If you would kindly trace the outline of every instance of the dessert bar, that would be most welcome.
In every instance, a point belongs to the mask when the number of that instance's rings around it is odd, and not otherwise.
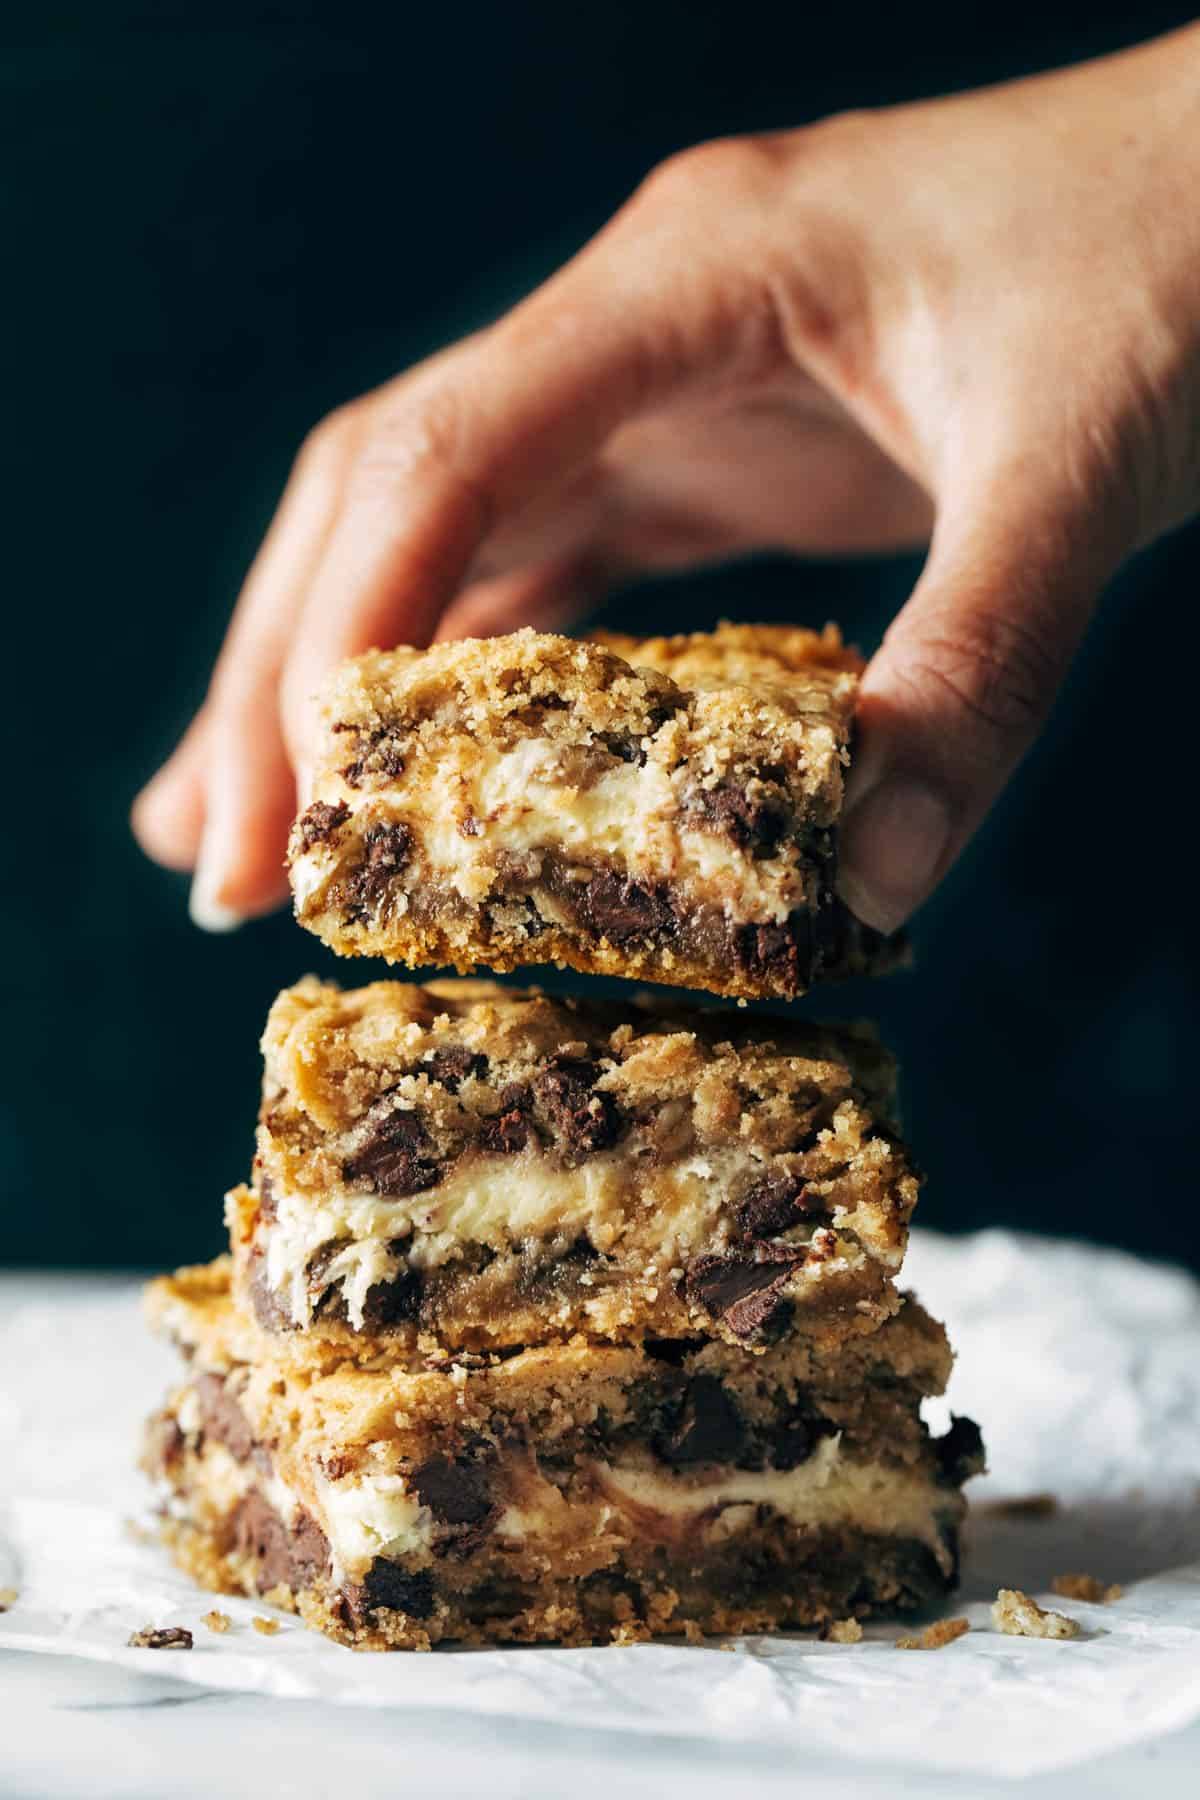
[[[228,1213],[239,1297],[269,1330],[376,1354],[380,1338],[414,1342],[424,1332],[453,1347],[527,1345],[581,1332],[615,1341],[702,1331],[740,1345],[758,1345],[794,1325],[834,1338],[872,1329],[898,1305],[893,1282],[903,1257],[919,1179],[892,1124],[894,1065],[869,1028],[827,1028],[725,1010],[675,1012],[659,1003],[582,1003],[478,981],[380,982],[349,992],[310,978],[278,997],[266,1027],[264,1088],[253,1184],[230,1195]]]
[[[835,895],[837,837],[860,661],[834,630],[724,625],[715,632],[680,638],[580,641],[524,630],[509,636],[371,653],[341,667],[325,699],[313,799],[292,830],[289,865],[298,919],[341,954],[376,954],[407,965],[503,969],[551,963],[743,997],[795,997],[819,978],[886,967],[898,949],[854,920]]]
[[[951,1359],[942,1329],[911,1299],[879,1329],[832,1358],[794,1335],[756,1356],[718,1342],[648,1340],[638,1347],[570,1343],[504,1353],[395,1353],[377,1369],[346,1364],[303,1376],[272,1357],[270,1339],[231,1306],[224,1263],[155,1282],[148,1301],[152,1323],[174,1337],[187,1360],[185,1379],[147,1429],[145,1462],[164,1490],[164,1534],[178,1561],[208,1588],[263,1595],[340,1641],[363,1649],[424,1648],[443,1640],[579,1642],[692,1630],[731,1632],[813,1624],[935,1602],[955,1581],[962,1481],[982,1464],[978,1431],[964,1419],[935,1441],[920,1420],[920,1400],[943,1389]]]

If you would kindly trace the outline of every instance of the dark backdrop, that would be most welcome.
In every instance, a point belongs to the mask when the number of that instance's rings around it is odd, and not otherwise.
[[[284,916],[216,940],[187,925],[184,884],[141,861],[126,830],[126,806],[198,702],[236,589],[304,431],[328,408],[495,312],[587,236],[665,152],[714,133],[799,122],[834,109],[972,84],[1112,47],[1187,17],[1185,9],[1037,5],[931,11],[655,1],[594,7],[525,3],[432,7],[91,5],[0,8],[3,474],[4,651],[11,750],[5,776],[2,1255],[26,1262],[165,1264],[218,1247],[220,1192],[248,1169],[261,1021],[277,987],[331,961]],[[910,1135],[930,1175],[923,1219],[950,1229],[999,1222],[1103,1238],[1200,1264],[1194,1160],[1196,902],[1191,898],[1199,534],[1193,528],[1143,556],[1112,592],[1051,729],[975,847],[918,922],[919,973],[819,1002],[831,1010],[875,1010],[906,1060]],[[838,568],[765,563],[615,598],[611,615],[674,628],[732,615],[840,621],[870,648],[917,571],[900,561]]]

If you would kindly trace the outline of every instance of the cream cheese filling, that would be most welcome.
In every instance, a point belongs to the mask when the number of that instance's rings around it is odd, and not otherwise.
[[[944,1569],[949,1561],[939,1526],[939,1514],[947,1511],[947,1497],[925,1477],[874,1461],[850,1461],[841,1456],[840,1437],[824,1438],[808,1460],[793,1470],[736,1471],[704,1477],[677,1475],[636,1462],[596,1463],[594,1472],[601,1491],[613,1506],[627,1514],[634,1529],[671,1539],[702,1534],[708,1542],[733,1535],[754,1523],[758,1508],[765,1506],[797,1527],[849,1527],[871,1534],[915,1539],[928,1546]]]
[[[847,1461],[837,1436],[823,1439],[808,1461],[791,1470],[674,1473],[651,1464],[647,1456],[594,1462],[588,1471],[602,1510],[595,1516],[596,1500],[571,1499],[531,1467],[496,1518],[494,1535],[514,1545],[567,1536],[586,1516],[590,1535],[598,1528],[672,1543],[717,1544],[753,1526],[763,1506],[798,1528],[854,1528],[867,1534],[912,1539],[927,1545],[944,1571],[950,1567],[940,1521],[956,1502],[923,1476],[875,1461]],[[336,1580],[359,1576],[376,1557],[395,1558],[426,1554],[433,1546],[437,1522],[400,1475],[380,1473],[333,1481],[318,1476],[310,1505],[329,1543]],[[236,1461],[221,1444],[207,1442],[203,1452],[203,1500],[216,1514],[228,1514],[251,1489],[259,1491],[288,1526],[305,1503],[283,1480]]]
[[[351,1326],[362,1328],[367,1291],[376,1283],[394,1278],[400,1266],[391,1244],[404,1239],[406,1260],[415,1268],[436,1268],[462,1255],[466,1246],[482,1244],[503,1252],[533,1241],[584,1236],[603,1254],[620,1253],[648,1283],[676,1276],[690,1255],[709,1245],[730,1189],[760,1169],[752,1157],[737,1149],[694,1157],[654,1169],[652,1190],[639,1194],[637,1164],[621,1153],[595,1155],[573,1169],[551,1162],[534,1149],[507,1158],[483,1157],[466,1161],[430,1191],[397,1199],[327,1189],[320,1200],[287,1191],[275,1180],[275,1218],[263,1233],[267,1279],[298,1326],[310,1323],[314,1301],[306,1271],[314,1253],[333,1242],[341,1246],[325,1267],[323,1285],[341,1285]],[[833,1253],[800,1266],[810,1279],[831,1279],[861,1269],[869,1259],[855,1239],[838,1236]]]
[[[749,921],[781,923],[806,900],[805,879],[793,851],[757,860],[736,849],[722,833],[697,828],[680,809],[677,786],[664,763],[618,764],[587,785],[580,786],[560,746],[534,737],[499,755],[447,756],[421,769],[421,780],[402,794],[362,796],[331,777],[320,785],[323,799],[345,801],[365,825],[399,811],[416,832],[428,874],[476,905],[488,899],[498,881],[498,852],[525,857],[548,851],[584,866],[611,863],[641,878],[670,881],[693,900]],[[292,863],[292,883],[298,902],[308,906],[343,862],[339,846],[316,844]],[[470,816],[475,834],[467,836],[458,827]],[[547,909],[553,914],[554,900],[547,894]]]

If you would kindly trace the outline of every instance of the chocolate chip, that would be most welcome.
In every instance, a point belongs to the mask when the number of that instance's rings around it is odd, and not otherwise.
[[[619,1112],[611,1096],[596,1089],[594,1085],[600,1074],[599,1065],[590,1059],[559,1054],[551,1058],[535,1078],[534,1090],[565,1157],[570,1161],[578,1161],[611,1147],[619,1135],[621,1123]]]
[[[980,1427],[967,1416],[952,1415],[950,1429],[933,1444],[939,1467],[939,1480],[947,1485],[958,1487],[971,1477],[985,1470],[985,1450]]]
[[[787,829],[789,813],[782,796],[756,791],[752,796],[746,785],[730,781],[711,789],[698,789],[688,810],[694,812],[706,823],[728,836],[739,848],[752,850],[756,857],[767,857],[776,850]]]
[[[786,1471],[796,1468],[809,1459],[822,1439],[833,1434],[834,1427],[826,1420],[797,1414],[784,1425],[770,1433],[767,1445],[771,1465],[777,1470]]]
[[[441,1524],[456,1526],[479,1526],[491,1515],[493,1505],[484,1470],[477,1463],[438,1455],[427,1460],[411,1472],[409,1484],[423,1506],[427,1507]]]
[[[186,1628],[174,1627],[157,1628],[145,1627],[133,1633],[128,1640],[128,1646],[146,1648],[155,1650],[168,1649],[192,1650],[194,1641],[192,1632]]]
[[[511,1085],[501,1094],[502,1112],[482,1123],[478,1139],[479,1149],[496,1154],[513,1154],[524,1148],[527,1143],[530,1129],[527,1115],[532,1105],[532,1098],[527,1088]]]
[[[230,1390],[224,1377],[211,1373],[203,1373],[195,1378],[192,1385],[205,1435],[222,1444],[237,1462],[249,1461],[255,1446],[255,1434],[235,1396]]]
[[[363,1319],[366,1329],[385,1330],[391,1327],[418,1321],[421,1307],[423,1283],[420,1271],[405,1264],[393,1279],[373,1284],[368,1288],[363,1301]]]
[[[407,1572],[399,1563],[383,1558],[376,1558],[371,1565],[355,1598],[358,1608],[368,1611],[383,1608],[402,1612],[417,1620],[428,1619],[434,1608],[434,1593],[432,1577],[428,1571]]]
[[[717,1378],[701,1373],[688,1382],[680,1412],[671,1429],[660,1437],[657,1446],[660,1455],[671,1464],[682,1465],[704,1462],[732,1463],[737,1461],[746,1443],[746,1427],[738,1407]]]
[[[249,1284],[251,1304],[258,1324],[266,1331],[273,1334],[279,1334],[296,1329],[294,1322],[282,1304],[277,1293],[269,1284],[263,1264],[264,1259],[260,1250],[252,1253],[252,1264],[257,1265]]]
[[[258,1207],[258,1223],[274,1223],[277,1217],[277,1199],[271,1178],[265,1174],[260,1177],[257,1185]]]
[[[144,1453],[146,1466],[155,1474],[167,1473],[181,1458],[186,1444],[185,1436],[174,1416],[164,1412],[155,1416],[147,1425],[144,1440]]]
[[[333,726],[334,732],[349,731],[353,733],[355,754],[353,759],[340,773],[348,786],[356,789],[361,787],[366,776],[394,779],[404,772],[404,760],[397,745],[384,728],[367,731],[344,723]]]
[[[265,1593],[277,1585],[298,1589],[309,1586],[329,1568],[329,1546],[318,1525],[307,1512],[300,1510],[289,1528],[259,1492],[251,1489],[238,1504],[232,1519],[233,1545],[239,1555],[252,1557],[257,1561],[256,1584],[258,1593]]]
[[[614,871],[602,871],[593,875],[587,883],[582,885],[575,899],[576,909],[585,926],[597,937],[603,937],[618,945],[637,938],[653,939],[671,934],[675,916],[669,902],[663,894]]]
[[[402,1197],[425,1191],[438,1180],[438,1165],[427,1156],[431,1146],[425,1128],[415,1112],[391,1104],[385,1100],[367,1115],[359,1148],[342,1163],[345,1179],[367,1181],[374,1192],[391,1197]]]
[[[344,802],[330,803],[318,801],[309,806],[299,819],[296,828],[298,852],[306,853],[319,843],[333,839],[350,815],[350,809]]]
[[[480,1053],[472,1053],[464,1046],[448,1046],[435,1050],[423,1060],[420,1069],[425,1071],[432,1080],[444,1086],[452,1093],[456,1093],[463,1080],[469,1078],[484,1079],[488,1073],[489,1063],[487,1056]]]
[[[744,973],[757,980],[769,983],[774,991],[791,996],[798,994],[807,983],[811,972],[812,957],[810,953],[803,958],[803,974],[798,936],[807,916],[797,912],[791,916],[786,926],[769,924],[743,926],[734,931],[732,948],[735,960]]]
[[[810,1200],[803,1178],[786,1171],[778,1170],[765,1175],[747,1191],[736,1211],[735,1224],[738,1235],[744,1240],[751,1243],[774,1237],[786,1231],[802,1217],[816,1209],[818,1202]]]
[[[685,1272],[684,1293],[689,1303],[703,1306],[737,1338],[747,1342],[782,1327],[790,1307],[780,1290],[785,1286],[793,1269],[804,1260],[805,1250],[800,1249],[755,1260],[707,1254],[694,1259]]]
[[[412,834],[408,826],[400,822],[376,824],[367,831],[363,840],[363,854],[357,866],[347,877],[342,890],[354,917],[365,917],[376,911],[389,894],[391,884],[407,863],[411,849]]]

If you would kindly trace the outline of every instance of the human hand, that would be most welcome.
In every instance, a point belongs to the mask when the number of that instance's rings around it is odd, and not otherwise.
[[[610,582],[637,571],[676,568],[765,547],[829,554],[931,544],[924,574],[866,673],[842,845],[842,894],[865,922],[890,931],[928,894],[969,838],[1040,728],[1103,585],[1128,553],[1190,514],[1200,500],[1200,32],[1194,27],[1130,53],[1004,88],[692,149],[664,164],[582,254],[497,324],[333,414],[308,439],[237,607],[205,704],[173,757],[137,800],[134,829],[151,856],[195,871],[192,916],[209,927],[234,924],[283,898],[282,852],[313,737],[312,697],[329,665],[371,646],[563,624]]]

